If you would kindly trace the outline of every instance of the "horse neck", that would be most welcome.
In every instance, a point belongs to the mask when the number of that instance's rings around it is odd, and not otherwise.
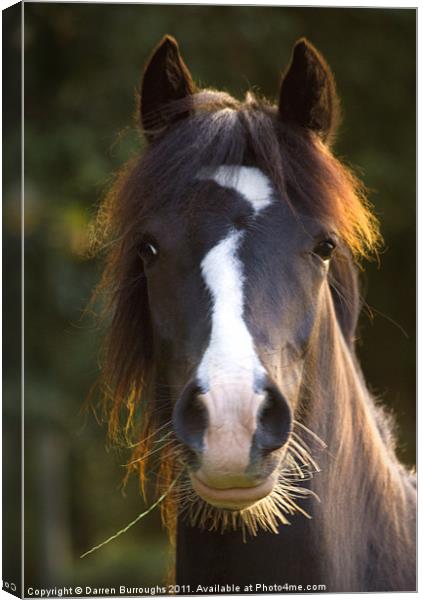
[[[311,381],[306,388],[311,389],[304,424],[325,441],[327,447],[319,459],[321,471],[311,482],[312,489],[322,501],[314,506],[312,527],[314,536],[318,538],[326,571],[326,579],[333,591],[362,590],[380,589],[379,585],[386,585],[388,589],[409,584],[401,579],[411,570],[409,564],[403,564],[412,557],[413,535],[413,512],[409,501],[415,497],[409,477],[396,458],[387,418],[376,405],[367,390],[353,352],[345,342],[331,306],[324,325],[320,326],[326,348],[320,344],[319,351],[311,354]]]
[[[298,514],[290,518],[291,526],[280,525],[280,535],[263,532],[244,543],[240,531],[221,533],[191,527],[183,518],[178,519],[176,577],[179,584],[242,583],[247,586],[258,582],[282,584],[286,582],[323,583],[331,591],[412,590],[415,584],[410,566],[415,554],[413,540],[414,526],[409,516],[413,512],[410,502],[414,501],[414,492],[407,482],[407,476],[395,458],[385,417],[378,411],[366,389],[355,358],[340,332],[332,305],[328,303],[328,313],[318,326],[315,341],[325,339],[325,352],[321,344],[310,352],[304,372],[311,378],[304,383],[308,391],[307,398],[303,397],[299,408],[302,423],[327,443],[327,450],[316,457],[322,470],[308,484],[321,501],[305,500],[303,506],[312,516],[311,521]]]

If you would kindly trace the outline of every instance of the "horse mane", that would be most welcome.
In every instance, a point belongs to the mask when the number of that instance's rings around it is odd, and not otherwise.
[[[93,298],[104,297],[103,315],[107,328],[101,363],[102,403],[111,441],[133,448],[133,455],[128,472],[138,471],[143,493],[148,479],[148,464],[158,464],[157,485],[165,490],[174,477],[175,463],[168,446],[150,460],[157,437],[154,433],[170,419],[170,408],[163,399],[158,403],[154,386],[154,348],[146,280],[138,253],[143,220],[153,211],[171,201],[183,209],[193,178],[205,167],[253,164],[264,171],[273,182],[282,201],[288,202],[292,209],[336,226],[344,250],[332,265],[330,282],[336,317],[347,345],[352,349],[360,304],[354,264],[377,250],[380,239],[378,225],[367,200],[364,186],[348,167],[342,164],[316,134],[296,127],[279,119],[275,107],[251,93],[241,102],[222,92],[203,90],[183,100],[172,102],[167,108],[168,116],[190,113],[190,118],[177,121],[166,133],[155,130],[156,137],[141,156],[130,161],[117,176],[99,211],[94,229],[93,250],[104,257],[104,271]],[[174,525],[174,507],[170,501],[162,504],[165,521]]]
[[[412,572],[409,549],[413,546],[414,515],[411,509],[415,492],[413,476],[399,462],[396,456],[396,441],[392,416],[368,393],[361,371],[345,337],[340,334],[341,325],[336,318],[326,318],[320,332],[322,344],[308,355],[305,370],[308,380],[305,385],[313,391],[302,394],[303,414],[309,428],[326,442],[329,451],[318,460],[322,472],[311,481],[312,489],[323,501],[315,504],[311,532],[322,556],[330,588],[339,591],[364,591],[381,590],[381,586],[386,585],[386,589],[409,589],[408,573]],[[336,309],[328,303],[328,311]]]
[[[350,252],[344,248],[344,252],[335,254],[331,262],[329,272],[329,283],[337,319],[342,332],[349,347],[354,353],[358,319],[361,309],[362,303],[358,275],[358,270],[353,260]]]

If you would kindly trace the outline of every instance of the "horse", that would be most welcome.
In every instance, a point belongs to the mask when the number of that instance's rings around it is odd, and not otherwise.
[[[117,177],[99,212],[96,243],[105,251],[105,265],[97,292],[105,293],[106,335],[102,362],[103,402],[111,438],[133,448],[128,472],[139,472],[141,490],[151,490],[154,480],[162,515],[175,547],[174,591],[194,594],[203,592],[360,591],[415,590],[415,524],[416,492],[414,475],[396,457],[393,419],[368,390],[355,350],[356,330],[361,304],[358,272],[361,259],[375,256],[382,241],[379,226],[361,181],[331,151],[341,112],[333,74],[319,51],[305,38],[298,39],[282,79],[276,105],[250,91],[241,102],[225,92],[197,88],[174,38],[165,35],[147,62],[138,96],[137,120],[145,140],[145,150],[128,163]]]

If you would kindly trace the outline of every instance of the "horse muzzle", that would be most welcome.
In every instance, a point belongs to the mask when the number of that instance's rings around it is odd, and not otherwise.
[[[254,387],[241,381],[234,383],[226,381],[216,383],[206,391],[202,390],[195,381],[188,384],[174,408],[173,424],[176,435],[186,448],[191,482],[194,491],[208,503],[219,508],[241,510],[256,503],[271,493],[278,479],[278,470],[292,426],[291,410],[287,401],[274,383],[267,376],[260,387]]]

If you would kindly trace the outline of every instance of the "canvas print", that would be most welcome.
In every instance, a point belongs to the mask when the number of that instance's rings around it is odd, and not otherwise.
[[[3,235],[5,246],[3,425],[3,589],[20,597],[90,597],[416,591],[415,357],[415,187],[416,13],[415,9],[57,3],[27,3],[3,11],[3,53],[5,57]]]

